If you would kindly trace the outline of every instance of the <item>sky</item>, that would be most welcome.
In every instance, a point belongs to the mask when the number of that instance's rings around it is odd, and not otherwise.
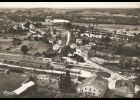
[[[0,8],[36,8],[40,7],[47,8],[140,8],[140,2],[0,2]]]

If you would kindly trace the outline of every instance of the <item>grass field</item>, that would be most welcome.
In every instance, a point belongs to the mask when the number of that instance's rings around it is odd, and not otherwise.
[[[21,45],[22,46],[23,45],[27,45],[29,49],[29,51],[32,55],[33,54],[36,52],[42,52],[48,49],[49,45],[41,41],[23,41],[23,43],[16,48],[15,48],[10,51],[16,52],[20,52]]]

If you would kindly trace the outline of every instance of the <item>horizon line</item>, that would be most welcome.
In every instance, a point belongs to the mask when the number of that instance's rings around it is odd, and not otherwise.
[[[57,7],[0,7],[0,9],[34,9],[38,8],[49,9],[138,9],[136,8],[140,9],[140,7],[118,7],[120,8],[116,7],[104,7],[106,8],[100,7],[61,7],[63,8]]]
[[[0,2],[0,8],[49,8],[64,9],[79,8],[79,9],[82,8],[140,8],[140,1],[139,3],[137,2]]]

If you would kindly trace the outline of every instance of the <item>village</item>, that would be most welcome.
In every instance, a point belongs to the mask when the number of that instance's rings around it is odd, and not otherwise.
[[[11,19],[7,18],[5,13],[5,16],[0,16],[0,21],[1,25],[0,30],[0,75],[1,79],[0,86],[0,97],[13,98],[23,97],[24,98],[28,97],[59,98],[121,98],[119,97],[128,98],[136,98],[140,97],[140,65],[140,44],[139,46],[140,32],[139,27],[118,29],[119,28],[105,28],[95,23],[84,23],[75,22],[65,18],[56,18],[52,15],[46,15],[42,22],[40,19],[35,19],[25,18],[21,16],[19,17],[19,21],[12,21]],[[12,10],[12,14],[17,11]],[[84,20],[89,19],[84,16]],[[138,17],[132,17],[137,19]]]

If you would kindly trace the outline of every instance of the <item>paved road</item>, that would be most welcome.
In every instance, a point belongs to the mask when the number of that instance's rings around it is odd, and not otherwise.
[[[128,77],[123,76],[118,74],[119,73],[113,72],[113,71],[103,67],[103,66],[100,65],[95,63],[96,62],[94,62],[90,60],[86,57],[84,57],[84,58],[86,62],[87,63],[82,63],[70,64],[72,65],[76,67],[77,67],[77,69],[89,70],[90,69],[91,71],[91,72],[97,70],[102,70],[111,74],[111,77],[110,77],[109,82],[111,78],[112,81],[113,80],[118,80],[123,79],[124,80],[128,80]],[[90,72],[90,71],[89,71],[89,72]]]
[[[127,80],[130,78],[120,75],[119,74],[112,71],[99,65],[94,62],[91,61],[86,58],[85,57],[86,62],[87,62],[91,65],[89,66],[96,68],[94,69],[99,69],[109,73],[112,75],[108,78],[104,78],[106,79],[110,82],[109,83],[108,85],[109,89],[115,89],[115,85],[117,80],[122,80],[120,79]]]
[[[102,70],[111,74],[112,75],[108,78],[104,78],[107,79],[109,82],[108,86],[110,90],[111,89],[115,89],[115,85],[117,80],[122,80],[120,79],[126,80],[130,79],[129,78],[118,74],[118,73],[113,72],[113,71],[103,67],[103,66],[100,65],[95,63],[96,62],[94,62],[90,60],[86,57],[84,57],[84,59],[89,66],[87,67],[91,68],[95,68],[97,70]]]
[[[70,40],[70,32],[69,31],[65,31],[67,32],[67,40],[66,45],[68,45]]]
[[[111,74],[111,77],[118,78],[116,79],[121,79],[128,80],[128,77],[123,76],[118,74],[118,73],[113,72],[113,71],[103,67],[103,66],[100,65],[90,60],[86,57],[84,57],[84,59],[88,65],[91,65],[88,67],[93,68],[94,68],[98,70],[102,70]]]

